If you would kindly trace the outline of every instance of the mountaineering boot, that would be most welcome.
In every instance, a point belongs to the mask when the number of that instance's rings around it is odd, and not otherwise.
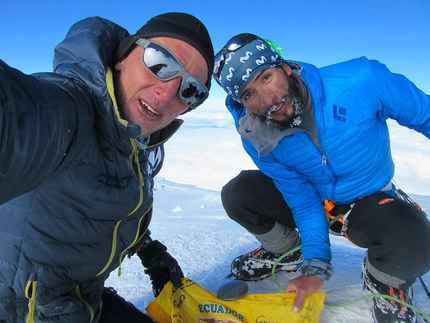
[[[240,256],[234,259],[231,265],[231,272],[233,276],[240,280],[251,281],[260,280],[268,277],[272,275],[272,269],[276,262],[283,254],[277,253],[272,253],[266,250],[261,246],[250,252]],[[276,266],[275,272],[281,271],[294,272],[299,269],[303,261],[301,250],[299,249],[281,260]]]
[[[375,323],[417,323],[417,315],[412,309],[400,303],[390,299],[381,297],[373,297],[373,303],[374,303],[372,315]],[[397,299],[399,299],[412,306],[413,290],[412,286],[406,289],[397,289],[382,283],[377,280],[368,272],[364,262],[362,271],[364,288],[375,294],[381,294],[388,295]]]

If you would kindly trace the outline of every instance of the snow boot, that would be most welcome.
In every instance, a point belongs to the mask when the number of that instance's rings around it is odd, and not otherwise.
[[[273,253],[266,250],[261,246],[250,252],[240,256],[234,259],[231,265],[231,274],[238,279],[248,281],[254,281],[266,278],[272,275],[272,269],[276,262],[283,254]],[[301,250],[298,250],[282,259],[276,266],[275,272],[281,271],[296,272],[300,267],[303,261]]]
[[[373,297],[373,310],[372,315],[375,323],[417,323],[417,315],[412,309],[400,303],[390,299],[382,297]],[[381,294],[388,295],[397,299],[399,299],[412,306],[413,290],[412,286],[405,289],[398,289],[384,284],[375,279],[366,269],[365,263],[363,263],[363,268],[362,272],[364,289],[368,290],[374,294]]]

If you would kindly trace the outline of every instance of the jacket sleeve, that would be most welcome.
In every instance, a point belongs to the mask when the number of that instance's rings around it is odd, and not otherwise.
[[[374,82],[377,97],[380,103],[378,111],[378,115],[381,119],[385,120],[389,118],[396,120],[399,124],[407,127],[421,133],[425,136],[430,139],[430,96],[426,94],[416,87],[417,86],[403,75],[390,72],[388,68],[384,65],[375,60],[368,61],[368,63]]]
[[[53,83],[23,73],[10,67],[0,60],[0,204],[31,190],[44,183],[56,173],[67,155],[69,143],[74,134],[77,121],[75,105],[66,92]]]

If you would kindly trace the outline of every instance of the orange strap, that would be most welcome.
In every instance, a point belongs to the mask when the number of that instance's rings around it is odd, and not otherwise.
[[[336,218],[336,221],[341,223],[342,227],[345,225],[343,216],[345,215],[343,214],[337,218],[337,216],[335,216],[330,213],[336,206],[335,202],[330,200],[323,200],[324,204],[324,208],[327,218],[331,220],[335,220]],[[346,229],[344,232],[342,229],[342,235],[352,242],[349,238]]]

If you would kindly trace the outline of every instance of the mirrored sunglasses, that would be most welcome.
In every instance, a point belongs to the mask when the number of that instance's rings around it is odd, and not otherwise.
[[[169,50],[159,43],[151,40],[140,38],[135,43],[143,48],[142,61],[145,67],[156,77],[162,81],[168,81],[178,77],[182,77],[181,85],[179,89],[179,98],[192,109],[196,108],[206,100],[209,94],[209,92],[205,85],[194,76],[188,73],[176,57]]]

